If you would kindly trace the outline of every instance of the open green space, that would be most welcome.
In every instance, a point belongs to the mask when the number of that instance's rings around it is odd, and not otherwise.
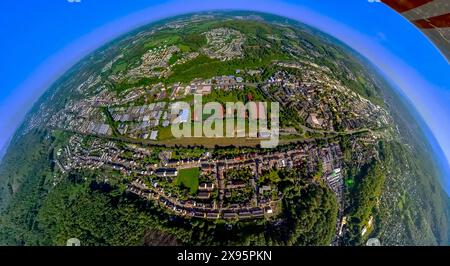
[[[178,172],[178,176],[175,180],[175,184],[179,186],[182,186],[188,188],[191,194],[195,194],[197,191],[199,185],[199,181],[198,178],[200,174],[200,171],[198,167],[194,168],[180,169]]]

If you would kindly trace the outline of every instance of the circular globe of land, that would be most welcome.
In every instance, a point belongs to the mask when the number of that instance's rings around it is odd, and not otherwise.
[[[179,16],[155,22],[135,30],[107,44],[80,61],[50,87],[34,106],[15,135],[0,167],[0,243],[10,245],[65,245],[68,239],[76,238],[85,245],[365,245],[369,238],[383,245],[435,245],[448,243],[448,201],[437,180],[440,174],[430,154],[429,146],[417,128],[417,123],[397,94],[366,59],[340,41],[304,24],[274,15],[251,12],[216,11]]]

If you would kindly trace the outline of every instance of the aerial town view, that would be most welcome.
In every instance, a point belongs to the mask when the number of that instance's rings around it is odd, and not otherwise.
[[[0,207],[1,211],[0,243],[12,245],[65,245],[67,238],[76,237],[85,245],[363,245],[368,239],[378,238],[386,245],[434,245],[448,241],[448,214],[440,211],[450,204],[446,196],[428,176],[437,176],[437,170],[421,142],[420,133],[414,131],[416,124],[389,85],[364,58],[341,42],[309,26],[277,16],[254,12],[218,11],[179,16],[146,25],[107,44],[83,59],[51,86],[34,106],[17,132],[0,166]],[[214,116],[215,136],[209,136],[200,125]],[[214,112],[196,113],[197,104],[204,106],[215,102],[220,108]],[[266,131],[250,134],[251,121],[260,126],[266,123]],[[275,107],[277,102],[279,124],[270,123]],[[181,128],[191,135],[175,136],[173,128]],[[276,137],[276,146],[264,147],[261,143]],[[237,105],[229,107],[227,103],[242,103],[244,108],[240,115]],[[236,113],[239,117],[230,119],[222,116]],[[225,121],[227,132],[218,126]]]

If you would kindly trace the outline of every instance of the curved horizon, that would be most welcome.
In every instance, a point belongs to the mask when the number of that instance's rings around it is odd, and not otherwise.
[[[4,117],[0,123],[3,134],[0,140],[0,147],[5,145],[39,97],[48,89],[50,85],[81,59],[107,43],[130,31],[146,24],[177,15],[188,13],[213,10],[230,9],[256,11],[274,14],[293,19],[320,30],[340,40],[366,58],[379,69],[382,73],[408,101],[417,112],[415,116],[436,156],[443,175],[443,187],[449,194],[450,190],[450,139],[447,134],[450,130],[450,123],[445,123],[450,115],[450,77],[443,77],[439,80],[434,75],[426,77],[422,75],[424,71],[414,64],[407,62],[396,53],[397,46],[387,48],[381,44],[386,44],[386,38],[391,38],[389,33],[380,32],[376,34],[375,38],[370,34],[361,32],[346,23],[327,16],[314,10],[301,5],[297,5],[287,1],[283,2],[268,2],[255,4],[255,1],[240,3],[236,1],[229,1],[222,3],[186,1],[175,1],[160,3],[131,13],[121,18],[117,18],[72,41],[57,52],[46,58],[38,67],[34,67],[33,72],[11,91],[6,93],[5,99],[1,99],[0,115]],[[392,20],[398,21],[402,31],[406,27],[427,52],[431,52],[425,68],[431,68],[433,64],[444,68],[434,71],[445,73],[450,67],[436,48],[417,30],[399,15],[382,4],[372,3],[384,14],[390,14]],[[79,2],[80,7],[85,2]]]

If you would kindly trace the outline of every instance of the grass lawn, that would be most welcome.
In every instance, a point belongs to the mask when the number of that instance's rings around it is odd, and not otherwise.
[[[175,184],[179,186],[183,186],[189,188],[191,194],[195,194],[197,191],[199,185],[199,181],[198,179],[200,172],[199,168],[189,168],[187,169],[180,169],[178,172],[178,176],[175,180]]]

